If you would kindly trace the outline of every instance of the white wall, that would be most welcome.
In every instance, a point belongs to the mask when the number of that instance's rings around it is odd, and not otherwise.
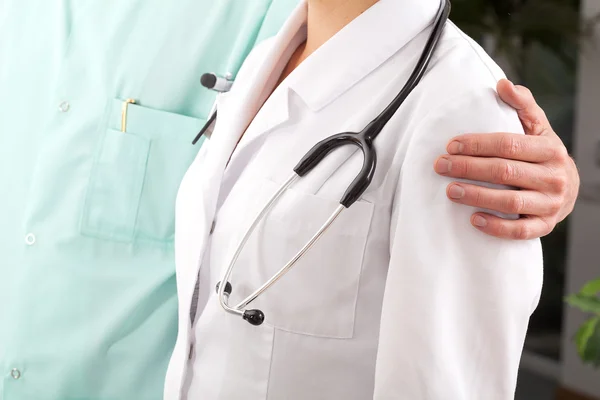
[[[578,291],[586,281],[600,277],[600,158],[600,77],[600,27],[596,32],[594,45],[587,46],[581,57],[581,61],[578,90],[577,123],[575,134],[575,155],[582,179],[582,195],[571,218],[566,292],[571,293]],[[562,385],[600,399],[600,371],[582,365],[576,352],[572,339],[579,326],[585,319],[584,314],[565,306],[565,329],[562,346]],[[590,17],[600,12],[600,0],[583,0],[582,4],[584,17]]]

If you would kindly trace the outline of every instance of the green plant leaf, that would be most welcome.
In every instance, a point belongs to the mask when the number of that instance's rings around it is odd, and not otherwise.
[[[589,282],[585,285],[584,286],[579,293],[585,296],[596,296],[600,294],[600,278]]]
[[[591,338],[595,331],[600,321],[597,317],[593,317],[586,321],[579,329],[576,335],[574,340],[579,354],[581,358],[583,358],[590,338]]]
[[[570,295],[565,299],[568,304],[585,312],[593,313],[600,316],[600,298],[593,296],[585,295],[578,293],[579,294]]]
[[[600,366],[600,317],[594,317],[585,322],[578,331],[575,337],[575,341],[578,353],[582,360],[586,363],[591,364],[596,367]]]

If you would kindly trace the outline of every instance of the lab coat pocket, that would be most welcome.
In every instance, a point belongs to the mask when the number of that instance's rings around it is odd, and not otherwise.
[[[321,337],[338,338],[353,338],[356,305],[366,243],[373,212],[373,205],[360,200],[349,208],[344,210],[334,223],[282,279],[260,296],[248,307],[261,309],[266,314],[265,322],[279,329],[295,333]],[[239,259],[239,264],[232,277],[232,282],[238,282],[239,289],[246,295],[269,279],[292,258],[316,233],[340,204],[335,200],[292,189],[287,190],[266,217],[249,240]],[[269,193],[274,193],[278,187],[274,182],[267,182],[256,186]],[[255,193],[252,197],[266,197]]]
[[[131,104],[128,108],[126,132],[120,132],[122,100],[113,100],[109,105],[106,128],[102,133],[96,154],[86,195],[80,229],[84,235],[107,240],[126,242],[172,243],[174,236],[174,215],[176,194],[183,176],[195,157],[202,143],[193,146],[191,143],[204,121],[199,119]]]

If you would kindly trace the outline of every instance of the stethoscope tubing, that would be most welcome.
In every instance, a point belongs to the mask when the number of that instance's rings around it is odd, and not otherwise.
[[[322,226],[312,237],[282,268],[260,287],[234,307],[231,307],[228,302],[229,298],[227,291],[227,285],[219,284],[218,294],[221,306],[228,312],[234,314],[243,316],[245,311],[244,309],[291,270],[294,265],[304,256],[330,227],[346,207],[340,204]],[[295,173],[287,179],[271,197],[255,218],[240,242],[234,255],[229,264],[221,282],[229,282],[234,267],[246,243],[258,225],[264,218],[278,200],[296,180],[301,178]]]
[[[221,282],[229,282],[233,268],[239,257],[244,247],[251,235],[255,230],[258,225],[285,191],[292,185],[295,180],[299,178],[295,173],[287,179],[276,192],[257,215],[250,226],[247,230],[238,246],[236,251],[229,264]],[[226,284],[219,284],[219,288],[218,291],[220,304],[227,312],[243,316],[244,312],[239,305],[235,307],[230,307],[228,303],[228,293],[226,299]]]
[[[333,223],[346,208],[342,205],[339,205],[327,220],[300,251],[283,267],[270,279],[266,282],[258,289],[237,305],[235,309],[243,309],[284,276],[304,255],[308,251],[309,251],[320,238],[330,227]]]
[[[259,310],[247,310],[246,307],[283,277],[315,244],[337,219],[344,210],[348,208],[362,196],[370,184],[374,175],[377,161],[377,155],[373,145],[373,141],[400,107],[422,78],[432,58],[450,13],[450,0],[442,0],[442,5],[437,15],[432,33],[429,38],[416,66],[407,82],[401,91],[387,107],[360,132],[347,132],[336,134],[319,142],[309,150],[294,169],[294,173],[289,177],[271,197],[255,218],[250,226],[246,231],[231,260],[221,281],[217,286],[219,301],[223,309],[229,313],[239,315],[249,322],[254,325],[261,325],[264,320],[264,313]],[[277,272],[268,280],[251,294],[234,307],[229,306],[229,297],[233,288],[229,282],[234,267],[249,238],[277,201],[296,180],[304,176],[314,169],[318,164],[334,150],[345,145],[357,146],[363,153],[363,166],[357,177],[352,182],[340,201],[339,205],[327,220],[305,245]],[[216,113],[212,116],[216,119]]]

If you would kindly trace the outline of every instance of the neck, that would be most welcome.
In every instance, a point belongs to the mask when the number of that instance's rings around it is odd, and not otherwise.
[[[307,39],[305,43],[300,46],[292,56],[280,77],[278,84],[282,82],[292,71],[321,46],[352,21],[373,5],[380,0],[307,0],[308,7],[307,28]]]
[[[308,0],[307,39],[304,55],[306,57],[316,50],[347,25],[380,0]]]

